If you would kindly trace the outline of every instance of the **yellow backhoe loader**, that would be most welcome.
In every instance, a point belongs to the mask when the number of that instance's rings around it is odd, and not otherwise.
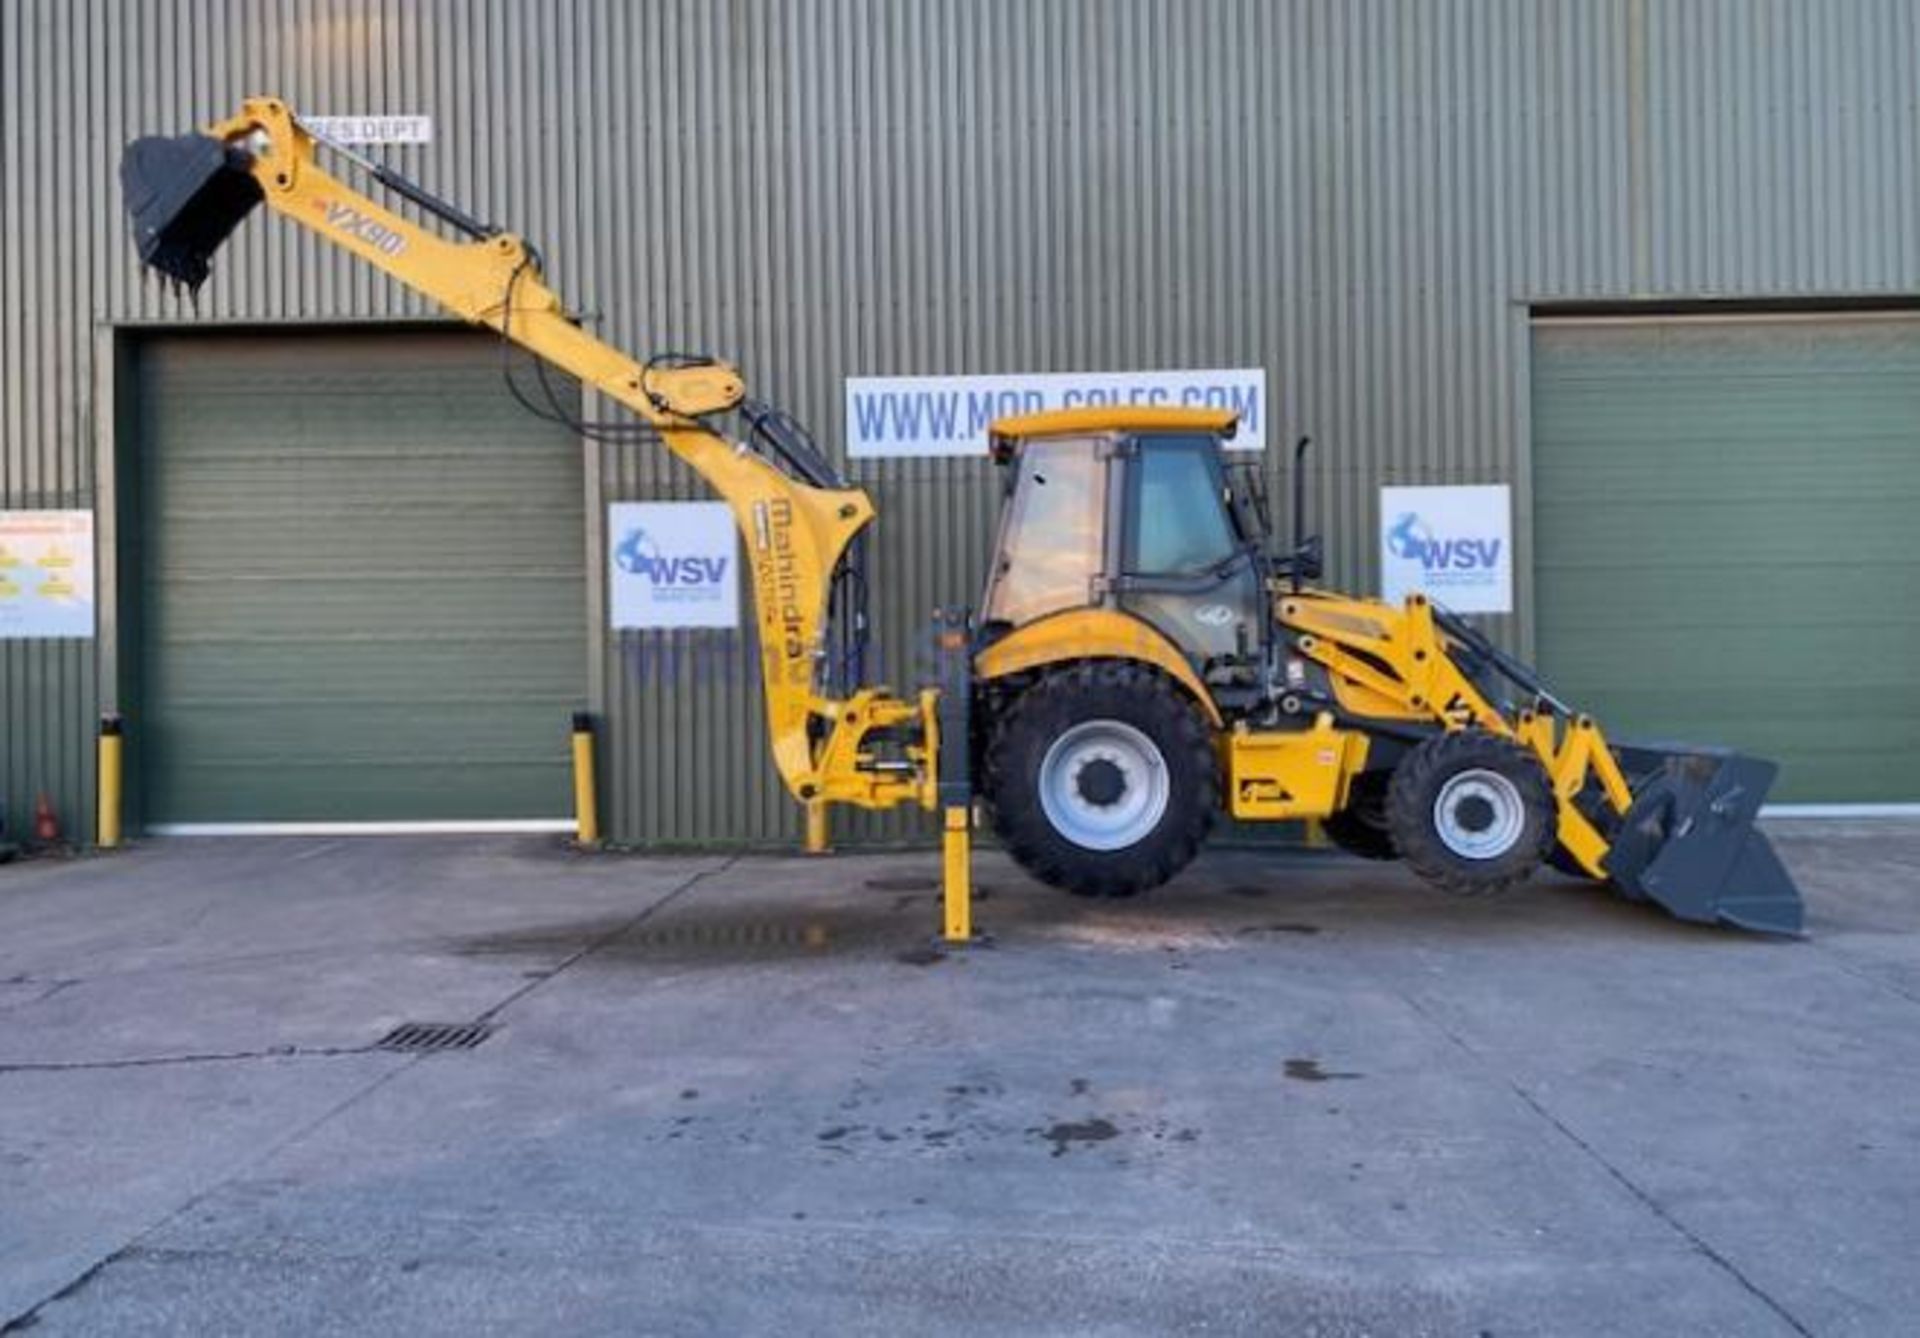
[[[1112,897],[1149,890],[1182,870],[1222,812],[1248,821],[1319,820],[1338,844],[1366,858],[1399,858],[1441,890],[1474,895],[1514,885],[1546,861],[1692,920],[1788,934],[1801,929],[1801,897],[1754,821],[1775,766],[1705,746],[1621,747],[1472,626],[1418,595],[1397,606],[1320,589],[1320,542],[1304,535],[1296,452],[1292,532],[1283,551],[1274,541],[1258,469],[1231,466],[1222,446],[1237,426],[1230,413],[1148,408],[1070,410],[999,420],[990,437],[1006,487],[995,554],[978,613],[939,612],[940,680],[906,697],[864,680],[863,535],[876,510],[787,415],[749,398],[735,369],[707,357],[634,358],[587,333],[547,285],[536,249],[315,131],[281,100],[263,96],[199,134],[137,140],[124,152],[121,179],[141,260],[173,282],[197,289],[223,239],[262,201],[473,324],[491,328],[539,359],[541,396],[514,387],[523,404],[592,438],[658,442],[686,462],[730,505],[746,545],[773,758],[790,792],[809,805],[918,806],[942,813],[948,878],[946,936],[967,937],[966,852],[977,799],[1009,853],[1039,878],[1077,893]],[[630,418],[582,423],[547,383],[548,364],[625,408]],[[418,209],[426,225],[372,200],[321,165],[323,147]]]

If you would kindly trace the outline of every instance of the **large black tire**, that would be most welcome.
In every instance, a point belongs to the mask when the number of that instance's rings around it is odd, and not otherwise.
[[[988,749],[984,785],[994,831],[1005,849],[1035,877],[1081,896],[1127,897],[1167,882],[1194,858],[1212,825],[1219,806],[1219,775],[1207,727],[1190,700],[1157,672],[1132,664],[1100,661],[1050,673],[1024,690],[1000,716]],[[1051,817],[1042,794],[1043,770],[1057,782],[1050,799],[1058,813],[1066,793],[1097,820],[1101,811],[1140,802],[1159,782],[1143,781],[1130,796],[1125,771],[1097,758],[1072,773],[1070,793],[1058,788],[1077,739],[1093,737],[1108,728],[1135,742],[1146,740],[1164,772],[1164,804],[1156,821],[1150,821],[1151,806],[1141,812],[1139,835],[1114,848],[1092,848],[1073,838]],[[1069,750],[1048,763],[1056,743]]]
[[[1532,753],[1512,742],[1476,729],[1433,736],[1412,749],[1396,767],[1388,792],[1387,819],[1395,842],[1405,862],[1435,887],[1454,895],[1485,895],[1503,890],[1529,878],[1556,845],[1556,808],[1547,774]]]
[[[1332,842],[1345,852],[1360,858],[1378,861],[1391,861],[1399,857],[1386,815],[1387,775],[1379,773],[1365,773],[1355,778],[1345,807],[1322,820],[1322,828]]]

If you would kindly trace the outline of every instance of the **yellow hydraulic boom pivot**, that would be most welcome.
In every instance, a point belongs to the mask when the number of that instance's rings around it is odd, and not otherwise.
[[[884,808],[906,803],[935,806],[933,692],[905,701],[881,689],[860,688],[840,700],[818,690],[831,577],[846,548],[876,512],[862,489],[815,487],[718,433],[701,419],[739,406],[745,389],[738,371],[720,362],[665,367],[644,363],[584,331],[544,281],[536,252],[519,236],[485,228],[365,162],[384,184],[464,226],[472,240],[453,240],[422,228],[328,173],[316,159],[318,141],[282,100],[256,97],[204,133],[220,152],[203,169],[197,196],[166,199],[164,176],[177,175],[176,163],[142,172],[137,155],[145,143],[161,154],[181,152],[179,140],[140,141],[123,170],[143,256],[174,276],[195,284],[205,276],[205,258],[256,201],[234,174],[251,176],[261,202],[371,264],[470,323],[493,329],[651,423],[665,447],[695,470],[730,506],[749,551],[771,745],[777,767],[789,790],[802,801]],[[909,767],[871,768],[864,741],[871,731],[903,728],[923,741],[908,747]],[[202,152],[197,136],[184,152]]]

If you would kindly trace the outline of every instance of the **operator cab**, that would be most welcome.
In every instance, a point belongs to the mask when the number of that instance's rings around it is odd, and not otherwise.
[[[992,427],[993,458],[1008,471],[999,531],[982,603],[983,631],[990,640],[1052,614],[1087,608],[1110,608],[1142,619],[1164,635],[1205,675],[1253,665],[1264,650],[1271,622],[1264,587],[1271,570],[1257,464],[1250,478],[1231,478],[1221,447],[1236,432],[1237,416],[1228,411],[1147,407],[1064,410],[998,420]]]

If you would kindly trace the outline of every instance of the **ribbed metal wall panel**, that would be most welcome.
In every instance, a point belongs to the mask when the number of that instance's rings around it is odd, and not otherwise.
[[[1657,293],[1814,295],[1838,292],[1912,292],[1920,269],[1920,209],[1914,188],[1920,161],[1920,99],[1914,90],[1920,63],[1920,9],[1910,0],[1838,0],[1817,5],[1788,0],[1678,0],[1649,8],[1646,137],[1651,201],[1646,261],[1635,285]]]
[[[1522,615],[1498,630],[1524,645],[1529,558],[1527,304],[1654,297],[1911,293],[1920,268],[1915,198],[1919,21],[1906,0],[656,0],[7,0],[0,9],[0,504],[89,506],[106,493],[104,330],[121,324],[431,319],[426,306],[291,228],[265,219],[241,231],[196,311],[138,277],[125,240],[113,172],[120,144],[136,133],[187,128],[267,89],[311,112],[429,112],[436,143],[391,152],[398,167],[540,241],[560,287],[607,337],[635,349],[708,348],[739,361],[757,392],[789,406],[838,451],[842,377],[857,374],[1264,364],[1278,402],[1270,442],[1311,431],[1323,444],[1313,488],[1337,581],[1370,584],[1373,492],[1380,483],[1509,480],[1516,484]],[[690,841],[789,838],[794,816],[766,761],[752,679],[677,675],[609,637],[594,680],[608,720],[613,832],[631,839]],[[904,686],[927,609],[974,593],[994,496],[977,462],[883,462],[855,470],[882,504],[875,578],[889,676]],[[0,645],[0,782],[16,811],[41,787],[84,813],[92,713],[115,693],[110,626],[100,644]],[[648,450],[594,455],[602,497],[697,496],[697,485]]]

